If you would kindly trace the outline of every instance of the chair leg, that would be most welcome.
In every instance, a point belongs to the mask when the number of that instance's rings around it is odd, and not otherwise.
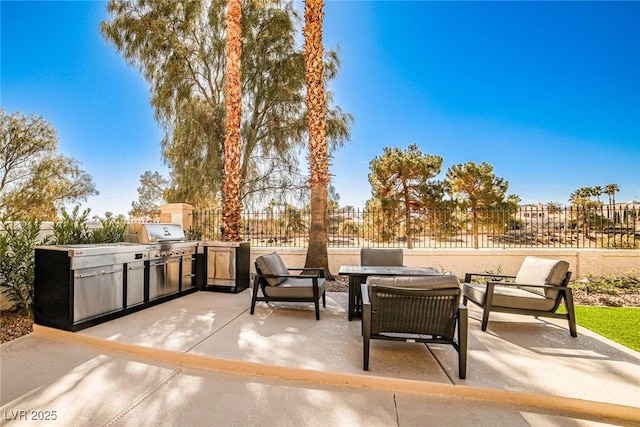
[[[565,307],[567,312],[567,316],[569,325],[570,335],[573,337],[577,337],[577,333],[575,313],[574,309],[572,292],[570,288],[565,289]]]
[[[368,372],[369,369],[370,344],[371,330],[371,304],[367,304],[363,306],[362,319],[363,346],[363,369]]]
[[[468,339],[468,311],[466,306],[460,308],[459,312],[458,323],[458,340],[459,362],[459,379],[466,379],[467,363]]]
[[[319,300],[317,300],[314,302],[315,308],[316,320],[320,320],[319,302]]]
[[[254,313],[256,303],[257,295],[259,285],[260,284],[255,281],[254,280],[253,288],[252,299],[250,313],[252,316]]]
[[[484,308],[483,306],[483,314],[481,328],[482,331],[486,331],[488,323],[489,317],[490,312],[489,307],[485,306]]]
[[[486,331],[490,314],[495,284],[489,282],[487,286],[483,308],[483,315],[481,329],[482,331]]]
[[[327,308],[326,307],[326,292],[327,291],[323,292],[322,297],[323,303],[323,307]]]

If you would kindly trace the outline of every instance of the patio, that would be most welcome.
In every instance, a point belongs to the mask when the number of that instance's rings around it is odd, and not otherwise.
[[[3,425],[26,425],[42,423],[31,418],[55,415],[59,425],[397,425],[401,426],[422,425],[635,425],[640,423],[640,354],[578,327],[578,338],[570,338],[565,322],[495,313],[486,332],[480,332],[480,311],[474,306],[469,307],[469,361],[466,381],[457,377],[457,354],[451,346],[372,341],[369,373],[362,370],[361,320],[347,321],[347,293],[329,293],[319,322],[315,320],[311,304],[279,303],[268,306],[259,302],[254,316],[249,315],[250,291],[235,294],[199,292],[75,333],[36,326],[33,334],[2,345],[1,398]]]

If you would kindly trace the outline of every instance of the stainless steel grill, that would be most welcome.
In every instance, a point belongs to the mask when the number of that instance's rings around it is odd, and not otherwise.
[[[194,284],[194,258],[198,241],[187,241],[183,230],[179,224],[161,223],[133,223],[128,225],[125,237],[126,242],[147,245],[149,249],[149,299],[151,300],[192,288]]]

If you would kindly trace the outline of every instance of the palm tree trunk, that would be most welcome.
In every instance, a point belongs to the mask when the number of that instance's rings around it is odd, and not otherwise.
[[[306,0],[305,5],[305,26],[304,30],[305,48],[305,56],[309,137],[309,164],[310,172],[309,181],[311,189],[311,226],[309,236],[309,245],[305,265],[307,267],[324,267],[328,277],[331,277],[328,266],[327,207],[329,175],[328,166],[329,161],[326,134],[326,105],[324,89],[323,56],[322,26],[323,22],[323,0]]]
[[[241,148],[240,133],[242,102],[241,85],[241,68],[242,34],[241,22],[242,18],[240,0],[227,0],[226,55],[225,106],[226,113],[225,122],[224,169],[222,192],[222,224],[221,237],[223,241],[240,241],[242,203],[240,195],[240,156]]]

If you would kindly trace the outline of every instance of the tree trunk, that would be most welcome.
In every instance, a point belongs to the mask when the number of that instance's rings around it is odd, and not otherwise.
[[[477,218],[477,209],[476,207],[472,207],[472,223],[473,231],[474,243],[474,247],[475,249],[479,249],[479,230]]]
[[[227,0],[226,55],[225,100],[225,108],[226,112],[225,123],[224,170],[222,193],[222,224],[221,237],[223,241],[240,241],[241,217],[242,206],[240,194],[240,156],[241,148],[240,133],[242,104],[241,83],[241,55],[242,49],[241,0]]]
[[[324,267],[328,280],[333,278],[329,270],[327,245],[328,247],[327,226],[327,209],[321,210],[312,210],[311,215],[311,221],[309,235],[309,242],[305,264],[305,267]],[[324,191],[319,185],[311,188],[311,202],[312,206],[320,206],[327,203],[327,190]]]
[[[408,197],[408,192],[405,187],[405,195],[404,199],[405,209],[405,235],[407,242],[407,249],[413,249],[412,221],[411,215],[410,206],[408,202],[409,198]]]
[[[323,15],[323,0],[306,0],[305,5],[305,26],[304,30],[305,48],[305,75],[307,87],[307,98],[309,137],[309,181],[311,189],[311,227],[309,235],[309,244],[305,267],[324,267],[328,276],[332,278],[328,267],[327,206],[329,176],[328,165],[328,149],[326,135],[326,106],[324,88],[322,31]]]

